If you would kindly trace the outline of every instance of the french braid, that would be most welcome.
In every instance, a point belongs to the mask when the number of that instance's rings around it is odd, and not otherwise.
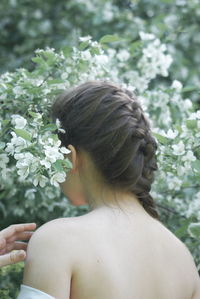
[[[149,193],[151,189],[151,185],[154,180],[154,173],[158,168],[155,154],[157,149],[157,144],[155,138],[151,135],[150,128],[150,124],[144,113],[142,108],[133,94],[126,90],[125,93],[130,97],[131,105],[133,113],[133,117],[137,119],[137,123],[136,128],[133,132],[133,138],[141,138],[141,143],[139,147],[139,151],[144,155],[144,163],[142,173],[140,177],[137,181],[132,187],[131,191],[135,193],[143,206],[154,218],[159,218],[158,213],[156,209],[155,203],[152,197]]]
[[[150,194],[151,185],[154,180],[154,173],[158,168],[155,154],[157,149],[157,144],[155,138],[151,134],[150,127],[150,123],[145,115],[143,110],[135,95],[128,90],[120,88],[114,91],[115,96],[125,100],[125,108],[131,112],[132,116],[129,120],[129,125],[132,131],[131,137],[135,143],[135,148],[138,148],[137,151],[133,152],[132,160],[133,166],[142,154],[143,158],[143,166],[142,171],[140,175],[137,180],[133,181],[129,188],[129,190],[135,194],[146,211],[153,217],[158,219],[159,217],[154,200]],[[136,139],[137,141],[137,146],[136,143]]]

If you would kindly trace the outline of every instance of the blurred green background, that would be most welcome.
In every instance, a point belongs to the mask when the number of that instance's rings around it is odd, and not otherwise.
[[[39,48],[52,47],[58,50],[62,47],[70,45],[77,46],[79,37],[91,35],[95,41],[107,34],[116,34],[131,42],[137,41],[139,31],[154,33],[164,43],[169,45],[168,49],[174,60],[171,67],[169,77],[165,80],[179,80],[188,87],[184,95],[185,98],[190,97],[196,104],[197,110],[200,105],[199,89],[200,71],[199,63],[200,59],[199,51],[200,45],[200,4],[198,0],[159,0],[118,1],[90,0],[50,0],[46,1],[38,0],[33,1],[27,0],[0,0],[0,73],[15,71],[16,68],[22,67],[31,70],[35,68],[31,59],[35,50]],[[50,204],[51,210],[41,206],[37,199],[33,203],[38,208],[29,216],[29,207],[21,206],[17,208],[24,210],[23,217],[7,218],[1,221],[1,229],[12,223],[36,221],[39,225],[56,217],[81,215],[87,211],[87,207],[76,208],[69,205],[66,212],[66,201],[61,201],[53,206],[52,202],[47,199],[46,206]],[[10,266],[0,269],[0,298],[14,298],[22,277],[23,263],[14,266]],[[183,217],[177,222],[175,212],[163,208],[161,212],[164,221],[175,228],[188,225],[187,220]],[[12,205],[8,203],[8,209],[12,209]],[[6,198],[1,198],[5,205]]]

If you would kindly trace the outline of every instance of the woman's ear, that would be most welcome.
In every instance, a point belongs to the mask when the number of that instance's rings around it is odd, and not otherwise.
[[[76,172],[78,167],[78,161],[77,152],[74,146],[70,144],[69,146],[68,144],[68,149],[71,150],[70,157],[72,159],[70,159],[73,166],[73,168],[71,170],[72,173]]]

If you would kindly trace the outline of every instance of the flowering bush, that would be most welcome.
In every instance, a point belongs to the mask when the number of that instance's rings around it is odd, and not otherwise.
[[[138,38],[138,31],[148,32],[157,36],[165,43],[169,44],[168,50],[174,59],[170,71],[170,79],[180,80],[189,86],[187,92],[197,100],[196,93],[191,94],[190,91],[195,89],[199,84],[199,47],[200,39],[199,26],[200,4],[198,0],[155,0],[125,1],[117,0],[113,1],[103,0],[78,0],[42,1],[38,0],[32,1],[2,0],[0,4],[1,19],[0,17],[1,39],[0,49],[1,55],[1,72],[9,70],[14,70],[18,67],[24,66],[30,70],[33,66],[31,59],[33,51],[38,48],[43,48],[47,45],[58,50],[61,46],[68,45],[76,45],[77,36],[91,35],[97,40],[102,36],[109,33],[117,33],[133,43],[133,50],[135,46],[135,42],[140,42]]]
[[[65,157],[70,151],[62,146],[55,132],[62,129],[58,120],[54,124],[51,120],[50,109],[53,101],[64,89],[92,79],[107,79],[120,84],[136,93],[143,107],[151,122],[153,133],[159,144],[158,151],[158,164],[159,168],[151,193],[158,205],[163,222],[180,238],[185,242],[192,253],[200,270],[200,258],[199,254],[200,244],[200,194],[199,190],[200,170],[200,111],[195,109],[193,102],[188,98],[182,98],[186,89],[179,80],[169,81],[169,69],[173,59],[168,50],[168,45],[163,43],[154,35],[140,30],[136,44],[128,43],[125,50],[123,39],[116,35],[105,35],[98,42],[92,40],[91,35],[80,38],[77,46],[65,46],[59,52],[52,48],[47,48],[43,50],[37,49],[32,60],[36,67],[31,71],[21,67],[14,72],[6,72],[0,76],[0,100],[1,104],[0,117],[1,138],[0,145],[0,182],[1,194],[0,211],[3,227],[13,222],[34,221],[41,223],[57,217],[80,215],[88,210],[87,205],[80,208],[73,207],[61,193],[58,187],[59,183],[64,181],[71,166],[70,161]]]

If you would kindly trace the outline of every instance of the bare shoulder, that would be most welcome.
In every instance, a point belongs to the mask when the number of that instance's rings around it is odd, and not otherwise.
[[[24,273],[23,284],[24,284],[43,291],[57,298],[66,298],[66,294],[70,294],[70,282],[73,271],[73,264],[76,256],[76,252],[80,246],[76,246],[80,243],[77,236],[80,235],[80,229],[79,220],[78,222],[75,216],[71,218],[61,218],[50,221],[43,225],[34,233],[29,242],[28,247]],[[55,278],[58,273],[60,279],[56,280]]]
[[[189,281],[191,281],[191,285],[193,286],[194,294],[197,294],[195,298],[195,296],[190,299],[195,299],[200,298],[200,278],[192,255],[188,248],[184,243],[162,224],[161,223],[162,229],[167,233],[162,236],[167,236],[166,241],[170,244],[172,252],[174,252],[174,264],[179,263],[181,266],[182,264],[181,269],[184,269],[182,274],[181,272],[180,275],[183,275]]]
[[[41,252],[52,253],[50,252],[59,253],[63,250],[62,249],[66,250],[66,243],[69,251],[73,244],[73,242],[78,236],[80,232],[81,224],[84,221],[80,221],[80,217],[69,217],[67,218],[58,218],[50,221],[44,224],[35,231],[29,242],[28,249],[28,255],[30,255],[32,251],[36,256],[36,251]]]
[[[65,218],[57,218],[47,222],[38,228],[34,234],[35,237],[41,235],[45,234],[46,235],[51,234],[52,237],[52,231],[54,232],[58,231],[62,232],[63,230],[72,229],[76,227],[78,227],[79,222],[81,221],[78,219],[82,217],[67,217]],[[55,236],[56,238],[56,235]]]

